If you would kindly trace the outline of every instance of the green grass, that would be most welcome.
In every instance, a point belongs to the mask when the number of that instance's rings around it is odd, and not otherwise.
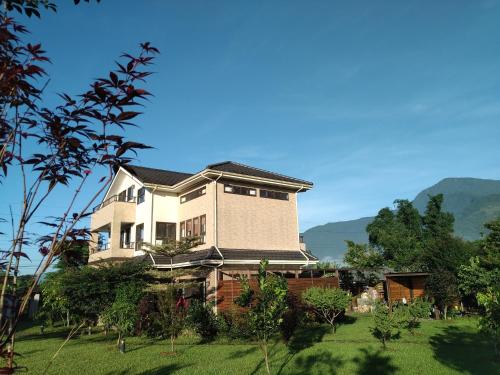
[[[449,321],[425,321],[414,337],[404,331],[400,340],[389,343],[387,351],[381,350],[381,346],[370,334],[371,317],[358,315],[350,318],[351,323],[340,326],[336,334],[331,334],[328,327],[317,325],[299,330],[288,347],[281,343],[273,344],[271,363],[274,374],[465,374],[500,374],[500,364],[494,361],[492,348],[486,338],[477,332],[477,320],[466,318]],[[264,374],[265,370],[260,352],[255,345],[244,343],[231,343],[220,340],[210,344],[198,344],[195,337],[181,337],[177,349],[177,354],[173,356],[165,355],[169,350],[168,342],[135,337],[127,338],[127,352],[121,355],[115,348],[115,336],[97,333],[73,338],[63,349],[51,368],[49,374],[186,374]],[[64,339],[65,332],[63,328],[46,329],[44,335],[39,334],[39,327],[24,328],[20,334],[16,346],[16,351],[24,356],[17,363],[27,368],[28,373],[41,374],[48,362]]]

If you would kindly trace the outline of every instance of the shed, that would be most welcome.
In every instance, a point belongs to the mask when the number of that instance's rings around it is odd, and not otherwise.
[[[430,274],[423,272],[401,272],[399,273],[388,273],[383,276],[385,276],[387,293],[387,299],[390,304],[394,302],[401,301],[404,297],[408,302],[415,298],[422,297],[425,291],[425,284],[426,280]]]

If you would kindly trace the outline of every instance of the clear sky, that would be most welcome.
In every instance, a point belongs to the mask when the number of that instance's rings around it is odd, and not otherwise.
[[[55,93],[63,91],[76,94],[85,90],[91,79],[106,73],[118,55],[125,51],[134,51],[140,41],[149,41],[161,50],[148,87],[154,95],[138,122],[142,129],[129,132],[129,137],[156,147],[140,154],[137,164],[180,171],[194,172],[213,162],[232,160],[312,181],[316,188],[300,196],[299,208],[301,231],[319,224],[371,215],[397,198],[413,198],[421,190],[446,177],[500,178],[500,1],[489,0],[391,1],[119,1],[103,0],[100,4],[92,3],[75,6],[69,1],[59,1],[58,13],[43,12],[42,20],[19,18],[33,32],[29,39],[42,42],[53,62],[48,69],[52,79],[47,90],[47,103],[54,103]],[[0,213],[8,212],[8,204],[18,201],[16,184],[0,185],[3,195]],[[44,212],[49,214],[59,206],[55,200]],[[57,201],[66,197],[62,190]]]

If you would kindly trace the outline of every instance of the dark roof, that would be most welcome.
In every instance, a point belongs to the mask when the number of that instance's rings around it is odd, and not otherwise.
[[[317,260],[314,258],[309,258],[304,252],[297,250],[257,250],[235,249],[226,249],[222,248],[219,249],[223,256],[227,260],[253,260],[266,259],[276,261],[276,260],[291,261],[306,261],[306,257],[310,260]]]
[[[173,260],[173,264],[183,263],[188,262],[192,262],[204,260],[221,260],[220,255],[214,247],[207,249],[194,251],[184,254],[174,256]],[[166,265],[170,264],[170,258],[166,256],[162,255],[155,254],[151,254],[154,260],[154,263],[158,265]]]
[[[302,184],[313,185],[312,182],[307,181],[298,179],[275,173],[241,164],[229,161],[208,165],[207,169],[223,172],[233,173],[238,174],[269,179]]]
[[[266,259],[274,261],[303,261],[304,263],[308,260],[317,260],[317,258],[307,253],[297,250],[257,250],[235,249],[219,249],[225,260],[255,260]],[[206,260],[223,260],[215,247],[212,247],[208,249],[193,251],[186,254],[178,255],[173,258],[173,265],[188,262],[194,262]],[[170,258],[163,255],[152,254],[155,265],[170,265]]]
[[[148,183],[168,186],[172,186],[194,175],[191,173],[178,172],[152,168],[130,165],[124,165],[123,167],[134,176],[144,183]],[[223,162],[209,165],[205,168],[207,169],[220,172],[225,172],[280,181],[309,185],[314,185],[310,182],[290,177],[230,161]]]
[[[192,176],[192,174],[188,173],[178,172],[159,169],[153,168],[149,168],[137,166],[129,165],[125,165],[124,168],[134,176],[144,183],[149,183],[161,185],[172,186]]]

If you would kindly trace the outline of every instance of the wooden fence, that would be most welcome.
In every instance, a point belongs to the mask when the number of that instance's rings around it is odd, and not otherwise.
[[[236,307],[234,300],[241,294],[241,286],[240,281],[234,280],[221,280],[219,282],[217,296],[217,306],[219,312],[224,312]],[[302,292],[308,288],[315,286],[321,287],[338,288],[339,286],[339,281],[337,277],[328,277],[324,278],[310,278],[286,279],[288,284],[289,293],[299,298]],[[257,279],[250,279],[249,284],[252,289],[256,288],[257,284]]]

